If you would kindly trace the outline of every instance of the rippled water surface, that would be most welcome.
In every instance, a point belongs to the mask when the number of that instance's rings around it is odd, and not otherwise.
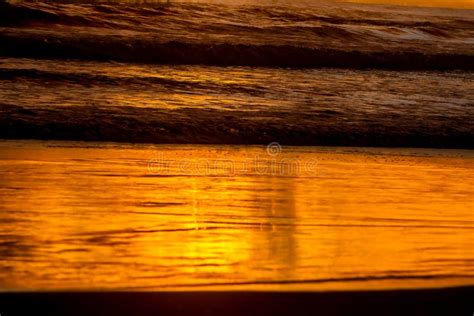
[[[473,155],[471,151],[294,147],[226,146],[160,146],[54,142],[25,142],[3,141],[0,145],[0,288],[5,289],[180,289],[187,288],[274,289],[278,290],[388,288],[474,284]]]
[[[0,14],[0,37],[4,45],[0,49],[0,55],[48,58],[67,58],[103,60],[135,61],[180,64],[190,64],[301,66],[322,66],[317,61],[322,60],[333,65],[342,64],[349,67],[384,65],[394,69],[407,68],[438,69],[437,63],[443,64],[443,68],[473,68],[458,62],[461,55],[465,62],[472,61],[474,46],[474,38],[472,10],[386,6],[380,5],[375,6],[325,1],[231,1],[234,5],[203,3],[175,3],[167,5],[150,2],[146,5],[126,3],[89,3],[85,0],[70,4],[23,1],[12,4],[2,4]],[[405,53],[409,54],[402,58],[396,57]],[[424,55],[431,56],[425,60]]]
[[[296,145],[319,145],[457,147],[471,148],[474,128],[471,122],[474,115],[474,73],[457,71],[397,71],[341,69],[299,69],[248,67],[221,67],[178,65],[174,66],[75,61],[54,61],[8,58],[0,60],[0,136],[4,138],[29,138],[162,143],[267,144],[273,141]]]

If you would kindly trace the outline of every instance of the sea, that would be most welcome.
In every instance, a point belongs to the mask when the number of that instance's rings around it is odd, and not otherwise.
[[[474,11],[470,9],[434,8],[312,0],[308,1],[226,1],[192,2],[120,1],[0,1],[0,287],[1,291],[52,290],[241,290],[308,291],[442,287],[474,284],[474,155]]]
[[[472,148],[474,85],[474,14],[470,9],[417,8],[412,7],[324,2],[214,3],[166,3],[145,1],[138,3],[69,3],[26,1],[0,4],[0,138],[110,141],[144,143],[261,144],[276,142],[287,145],[311,145]]]

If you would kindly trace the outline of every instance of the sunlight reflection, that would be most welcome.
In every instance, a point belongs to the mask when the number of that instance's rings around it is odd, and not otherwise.
[[[1,287],[6,288],[35,289],[97,288],[132,289],[182,287],[211,285],[246,286],[254,289],[270,286],[278,288],[299,289],[429,286],[433,281],[437,284],[472,284],[474,275],[471,264],[474,222],[472,211],[473,183],[472,154],[458,151],[412,150],[391,151],[382,149],[375,150],[284,148],[278,157],[270,157],[263,147],[211,146],[137,146],[113,145],[101,147],[45,146],[40,143],[27,143],[3,142],[0,154],[0,169],[3,175],[0,185],[1,227],[5,233],[0,236],[1,266]],[[226,173],[221,168],[216,175],[207,170],[173,173],[181,159],[219,160],[224,156],[238,165],[258,155],[264,164],[276,159],[318,160],[317,173],[259,174],[252,170],[239,174]],[[150,173],[146,164],[159,154],[172,165],[166,174]]]

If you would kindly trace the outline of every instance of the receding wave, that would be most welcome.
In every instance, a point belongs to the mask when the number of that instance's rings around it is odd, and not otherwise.
[[[440,10],[431,13],[412,11],[410,19],[400,18],[401,13],[392,10],[376,11],[328,6],[317,8],[290,8],[259,6],[232,6],[205,4],[187,4],[136,6],[120,4],[97,4],[93,5],[37,3],[2,4],[0,12],[1,43],[0,56],[56,59],[107,60],[115,61],[166,64],[240,65],[250,66],[289,67],[387,68],[392,69],[474,69],[474,19],[468,15],[450,14]]]

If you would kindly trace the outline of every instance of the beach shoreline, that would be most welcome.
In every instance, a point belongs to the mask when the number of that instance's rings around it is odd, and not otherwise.
[[[331,0],[199,0],[189,2],[150,0],[54,0],[50,1],[0,0],[0,233],[0,316],[29,315],[136,315],[195,316],[274,315],[474,315],[474,124],[474,18],[466,0],[458,0],[447,8],[441,6],[450,0],[404,0],[404,5],[353,3]],[[406,4],[433,6],[424,8]]]

